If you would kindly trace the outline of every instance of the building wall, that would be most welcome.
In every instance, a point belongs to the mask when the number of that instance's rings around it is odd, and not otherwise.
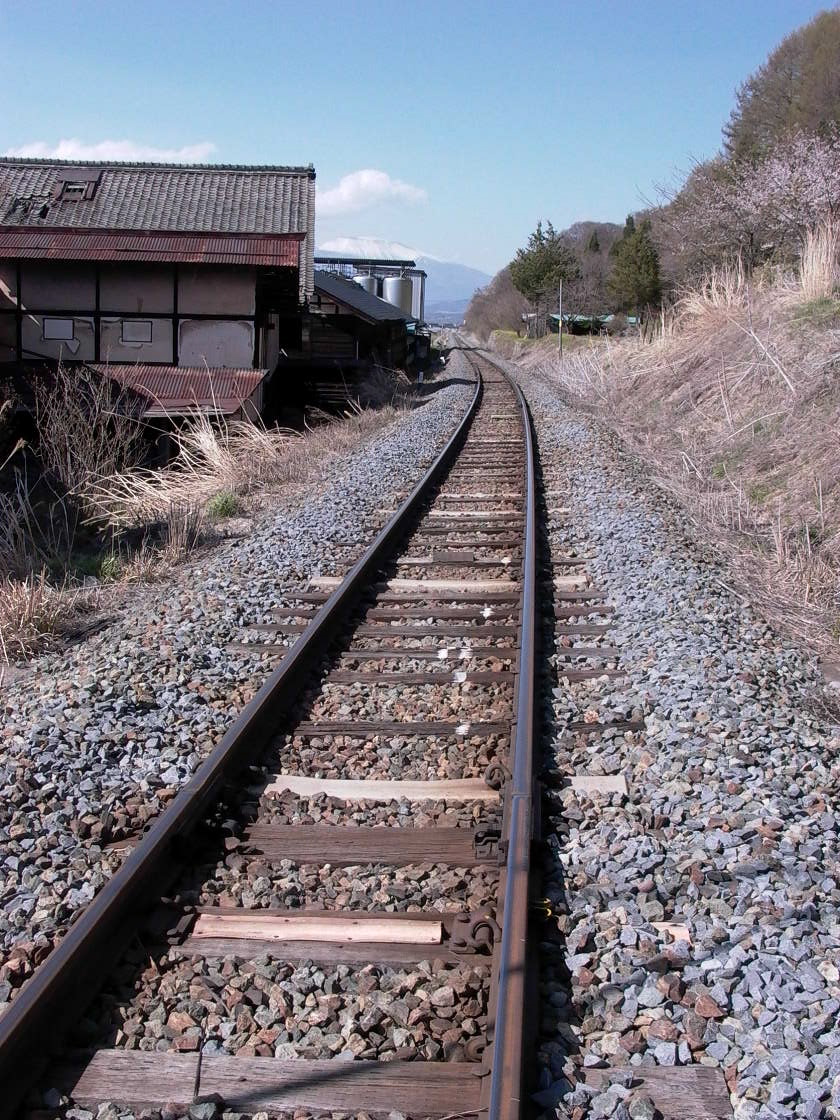
[[[179,272],[178,285],[178,313],[245,315],[255,315],[256,272],[250,270],[236,270],[206,267],[200,269],[182,266]]]
[[[250,368],[254,363],[257,269],[188,266],[100,265],[79,262],[25,261],[20,263],[21,335],[23,361],[37,358],[124,362],[151,362]],[[17,264],[0,261],[0,362],[17,360]],[[276,362],[279,344],[276,330],[266,333],[266,349]],[[58,339],[46,337],[49,333],[71,333],[73,337]],[[99,322],[99,347],[95,336]]]
[[[145,266],[141,265],[121,266],[102,265],[100,271],[100,307],[104,312],[115,311],[138,314],[147,313],[170,313],[174,311],[174,273],[171,266]]]
[[[126,342],[122,340],[123,330],[123,322],[137,322],[137,320],[103,317],[100,321],[100,360],[118,362],[150,362],[171,363],[173,355],[173,328],[171,319],[138,320],[151,325],[151,342]]]
[[[212,367],[245,368],[253,366],[254,352],[254,323],[247,321],[186,320],[179,322],[178,352],[180,364],[188,366],[202,366],[205,362]]]
[[[21,299],[24,308],[35,308],[41,310],[72,310],[81,312],[94,310],[96,297],[95,266],[84,263],[71,263],[47,261],[27,261],[21,269]]]
[[[44,320],[50,320],[51,316],[24,315],[22,323],[22,344],[25,360],[35,357],[87,361],[95,361],[94,322],[93,317],[72,316],[74,338],[70,339],[54,340],[44,338]]]

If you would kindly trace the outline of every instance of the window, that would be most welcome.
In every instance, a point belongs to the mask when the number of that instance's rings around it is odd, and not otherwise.
[[[122,320],[121,327],[121,343],[152,343],[152,320]]]
[[[54,340],[59,341],[69,341],[74,339],[74,319],[44,317],[43,322],[43,339],[46,341]]]
[[[78,199],[84,199],[87,189],[87,184],[83,182],[75,183],[69,182],[65,182],[62,189],[61,200]]]

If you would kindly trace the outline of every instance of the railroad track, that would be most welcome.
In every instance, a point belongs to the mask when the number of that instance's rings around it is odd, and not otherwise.
[[[89,1110],[106,1100],[135,1111],[216,1102],[239,1112],[402,1112],[408,1116],[520,1115],[524,1071],[529,865],[535,818],[533,740],[535,652],[536,528],[534,452],[528,413],[519,390],[486,359],[468,354],[477,378],[473,401],[448,446],[344,578],[319,578],[249,635],[259,652],[278,661],[267,681],[193,779],[136,844],[121,867],[18,996],[0,1024],[0,1079],[9,1116],[34,1085],[58,1091]],[[580,581],[573,571],[559,580],[572,598]]]

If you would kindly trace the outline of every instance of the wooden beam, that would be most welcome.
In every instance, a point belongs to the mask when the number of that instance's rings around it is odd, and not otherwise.
[[[677,1067],[655,1066],[619,1066],[606,1069],[587,1068],[582,1071],[585,1082],[599,1089],[607,1085],[610,1075],[620,1072],[633,1076],[632,1085],[648,1095],[665,1120],[731,1120],[733,1112],[723,1072],[720,1068],[698,1065]]]
[[[424,1115],[437,1116],[474,1111],[478,1107],[481,1082],[476,1064],[448,1062],[359,1061],[257,1058],[202,1054],[200,1067],[198,1055],[114,1049],[98,1051],[89,1061],[61,1067],[56,1080],[57,1087],[71,1095],[76,1104],[86,1108],[106,1101],[131,1110],[158,1109],[169,1102],[184,1108],[196,1099],[218,1094],[228,1110],[252,1113],[269,1110],[306,1109],[355,1112],[363,1108],[371,1111],[416,1113],[419,1101]]]
[[[385,780],[351,780],[307,777],[299,775],[279,775],[262,790],[266,795],[279,794],[287,791],[303,797],[315,796],[320,794],[346,801],[357,801],[366,800],[384,802],[394,800],[425,801],[448,800],[461,802],[476,800],[492,803],[499,803],[500,792],[492,789],[480,778],[441,780],[437,781]]]
[[[443,939],[443,925],[441,921],[416,917],[408,920],[382,916],[372,916],[364,919],[348,913],[298,914],[287,912],[255,911],[220,909],[215,912],[204,912],[199,915],[191,933],[192,941],[210,938],[228,938],[257,940],[274,943],[293,942],[329,942],[335,940],[347,943],[370,942],[432,946],[440,945]]]
[[[387,580],[386,585],[390,591],[455,591],[462,590],[469,591],[510,592],[518,590],[518,582],[506,580],[490,580],[486,581],[453,579],[436,580],[406,579],[399,578]],[[333,588],[340,586],[343,577],[313,577],[310,582],[312,587]]]

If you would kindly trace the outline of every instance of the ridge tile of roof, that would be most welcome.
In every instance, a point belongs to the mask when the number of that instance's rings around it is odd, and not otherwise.
[[[311,178],[315,177],[314,165],[286,165],[181,163],[132,161],[84,160],[70,160],[46,157],[30,157],[0,156],[0,164],[17,165],[49,166],[58,168],[69,167],[104,169],[114,168],[197,171],[270,172],[293,174],[304,174]]]

